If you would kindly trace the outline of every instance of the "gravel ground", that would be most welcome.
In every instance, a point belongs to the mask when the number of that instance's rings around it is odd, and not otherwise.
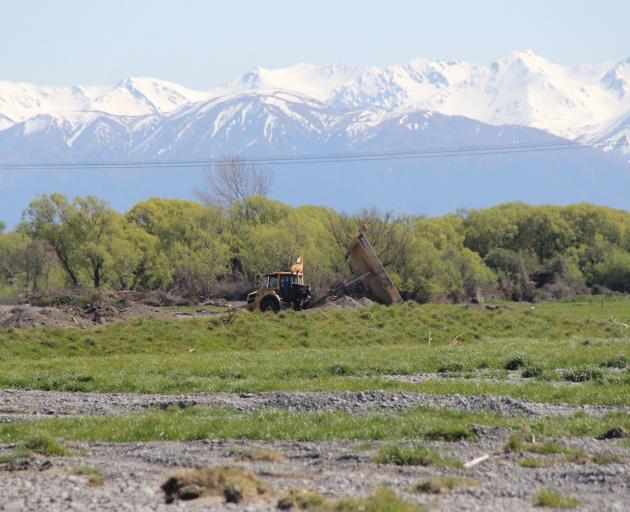
[[[466,462],[485,453],[492,454],[489,460],[469,469],[377,465],[370,461],[380,444],[375,442],[369,447],[351,442],[326,442],[320,443],[278,442],[272,443],[225,441],[171,442],[119,444],[88,444],[76,446],[84,453],[79,457],[43,459],[36,458],[21,466],[0,465],[0,510],[176,510],[192,508],[196,510],[274,510],[278,497],[292,488],[314,490],[332,498],[369,495],[381,484],[394,489],[406,499],[418,502],[430,510],[508,510],[512,511],[533,510],[532,501],[539,489],[549,488],[582,501],[580,510],[627,511],[630,500],[630,449],[613,440],[574,439],[562,441],[591,453],[613,452],[625,458],[625,463],[603,465],[566,463],[559,455],[549,456],[549,467],[532,470],[518,466],[518,456],[501,453],[507,432],[493,429],[476,442],[428,442],[432,448]],[[196,500],[166,505],[160,486],[177,467],[238,466],[251,471],[272,487],[272,493],[265,501],[232,505]],[[413,483],[445,474],[470,481],[469,486],[439,494],[415,494],[407,492]],[[236,454],[259,449],[270,450],[282,456],[281,461],[243,461]],[[103,485],[90,485],[88,477],[75,475],[76,468],[85,465],[98,469],[103,475]]]
[[[537,417],[571,415],[581,411],[590,415],[600,415],[615,411],[630,413],[630,407],[616,407],[589,405],[548,404],[538,403],[506,397],[487,396],[435,395],[421,393],[376,391],[356,392],[274,392],[243,394],[229,393],[205,393],[161,395],[122,393],[93,393],[26,390],[0,390],[0,423],[28,420],[38,416],[104,415],[132,413],[152,408],[203,406],[219,408],[232,408],[239,411],[254,411],[273,408],[294,411],[338,411],[359,412],[367,410],[402,410],[423,405],[469,411],[493,411],[510,416]]]
[[[58,458],[33,457],[0,465],[0,510],[182,510],[274,510],[279,496],[293,488],[313,490],[332,498],[367,496],[382,484],[394,489],[405,498],[423,504],[426,510],[508,510],[536,510],[531,502],[540,489],[549,488],[581,501],[580,510],[627,511],[630,503],[630,446],[627,441],[566,438],[558,440],[562,444],[583,450],[591,456],[598,454],[615,455],[621,462],[604,465],[568,463],[562,455],[530,456],[548,461],[547,467],[532,469],[519,467],[520,456],[502,453],[508,431],[502,429],[482,428],[477,441],[427,442],[432,448],[464,462],[489,453],[490,459],[470,469],[376,465],[371,460],[382,443],[210,441],[135,443],[90,443],[69,445],[81,456]],[[469,397],[387,392],[275,393],[236,394],[222,393],[167,395],[107,394],[11,390],[0,390],[0,421],[22,421],[37,418],[70,415],[131,413],[155,407],[200,405],[250,411],[272,408],[297,411],[340,410],[358,412],[368,409],[399,410],[420,405],[428,405],[471,411],[490,410],[511,416],[548,416],[572,414],[579,411],[595,415],[615,410],[630,411],[626,408],[542,404],[503,397]],[[256,474],[274,489],[264,501],[234,505],[201,499],[167,505],[160,487],[172,471],[181,468],[230,465],[242,467]],[[438,494],[415,494],[408,491],[414,482],[446,475],[469,480],[471,485]],[[239,458],[238,452],[268,449],[282,456],[278,461],[250,461]],[[79,465],[97,468],[103,476],[103,485],[90,485],[88,477],[75,474]],[[11,452],[15,446],[0,445],[0,456]]]

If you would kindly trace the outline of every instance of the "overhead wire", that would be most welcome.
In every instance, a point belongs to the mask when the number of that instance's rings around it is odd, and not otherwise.
[[[272,165],[337,164],[349,162],[365,162],[428,159],[473,156],[482,156],[585,149],[591,147],[572,141],[562,141],[558,142],[538,142],[486,145],[439,147],[401,150],[320,154],[264,156],[243,157],[238,159],[243,165]],[[129,169],[203,167],[231,163],[231,158],[221,158],[162,160],[68,162],[30,162],[0,163],[0,170],[25,170],[52,169],[75,170],[100,169]]]

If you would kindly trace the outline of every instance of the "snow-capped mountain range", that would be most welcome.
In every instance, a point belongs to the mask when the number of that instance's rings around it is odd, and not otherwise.
[[[295,155],[408,150],[522,143],[555,143],[573,139],[590,149],[421,160],[398,160],[337,165],[279,166],[274,170],[273,197],[294,204],[317,203],[347,210],[368,206],[438,215],[462,207],[480,207],[511,200],[554,203],[589,201],[630,209],[630,60],[572,67],[557,65],[530,51],[520,51],[487,65],[420,59],[386,68],[299,64],[282,69],[257,68],[218,88],[201,92],[154,78],[129,78],[113,86],[49,87],[0,80],[0,163],[152,161],[203,159],[231,154],[252,155]],[[27,203],[40,193],[95,194],[108,199],[113,206],[124,210],[138,200],[151,196],[190,197],[201,182],[198,169],[177,168],[146,171],[0,171],[0,219],[15,223]]]
[[[197,140],[194,156],[212,156],[218,145],[241,151],[257,146],[261,137],[269,143],[290,135],[277,129],[287,124],[316,138],[337,138],[339,127],[343,125],[347,135],[363,133],[390,116],[426,111],[452,116],[462,116],[493,125],[516,125],[536,128],[561,137],[575,140],[624,154],[630,154],[630,60],[572,67],[555,64],[530,51],[520,51],[485,66],[456,61],[433,61],[421,59],[385,68],[359,68],[342,65],[313,66],[306,64],[275,70],[257,68],[219,88],[207,91],[195,91],[180,85],[151,78],[129,78],[112,87],[94,86],[53,87],[0,81],[0,153],[2,160],[26,160],[25,154],[14,153],[17,144],[39,161],[44,156],[75,160],[90,157],[98,161],[125,152],[144,158],[165,158],[191,150],[191,137]],[[259,123],[262,115],[267,115],[257,132],[245,128],[252,123],[252,114]],[[200,115],[207,119],[211,112],[214,116],[210,126],[200,121]],[[306,151],[298,145],[293,149],[298,153]]]

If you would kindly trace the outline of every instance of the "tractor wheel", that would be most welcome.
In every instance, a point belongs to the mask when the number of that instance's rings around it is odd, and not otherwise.
[[[274,299],[269,297],[262,300],[260,304],[260,310],[263,312],[272,312],[275,314],[280,311],[280,306],[278,302]]]

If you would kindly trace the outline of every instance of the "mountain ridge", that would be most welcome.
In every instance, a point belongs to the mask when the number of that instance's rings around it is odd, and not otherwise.
[[[608,139],[617,137],[619,141],[598,147],[630,155],[630,141],[625,130],[611,131],[614,121],[630,113],[630,58],[614,62],[569,67],[553,63],[530,50],[513,52],[487,65],[470,64],[460,60],[430,60],[421,58],[386,67],[358,67],[340,64],[318,66],[302,63],[279,69],[256,68],[217,88],[199,91],[170,82],[148,77],[129,77],[112,86],[42,86],[8,81],[0,82],[0,131],[41,114],[71,117],[74,112],[101,112],[115,116],[166,115],[194,104],[233,95],[285,90],[328,104],[337,111],[371,110],[400,111],[432,110],[447,115],[459,115],[494,125],[515,124],[541,129],[553,134],[587,143],[601,139],[605,131]]]

